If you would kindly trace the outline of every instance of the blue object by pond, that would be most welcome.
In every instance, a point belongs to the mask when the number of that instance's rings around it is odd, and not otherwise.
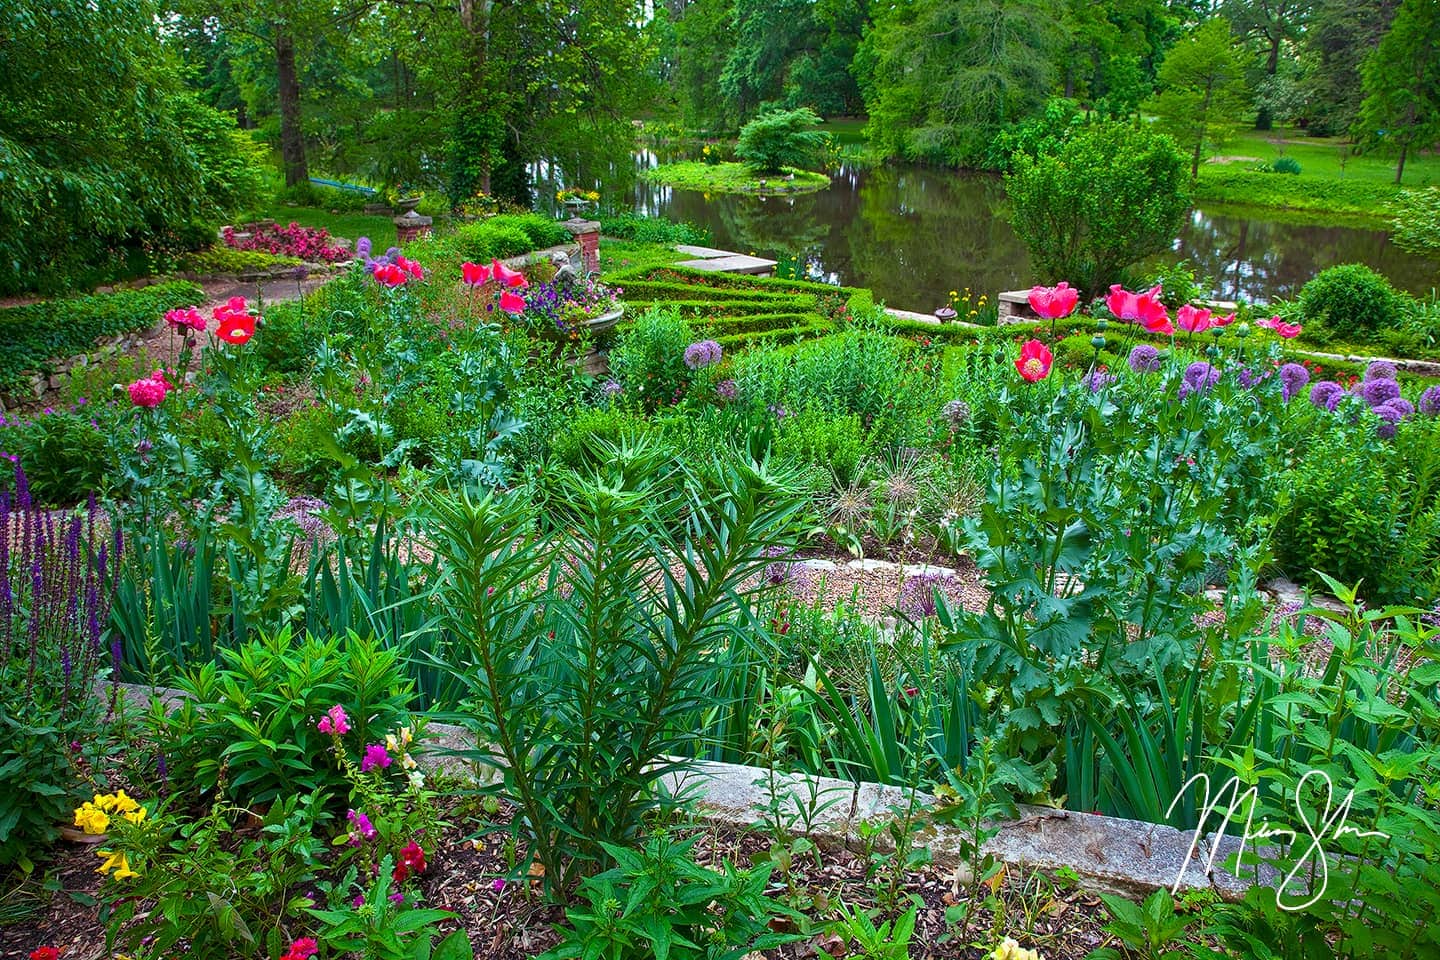
[[[376,192],[375,188],[352,184],[320,178],[310,177],[309,181],[313,184],[370,195],[374,195]]]

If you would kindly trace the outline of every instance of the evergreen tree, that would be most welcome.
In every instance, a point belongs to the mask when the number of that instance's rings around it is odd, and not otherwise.
[[[1403,0],[1387,33],[1365,62],[1362,74],[1365,96],[1357,122],[1357,129],[1362,139],[1398,156],[1395,183],[1401,183],[1407,158],[1412,150],[1427,148],[1440,139],[1440,3],[1435,0]]]
[[[1228,22],[1221,18],[1213,18],[1200,25],[1189,37],[1176,44],[1165,57],[1158,74],[1160,92],[1150,106],[1160,119],[1161,129],[1170,134],[1190,154],[1192,179],[1198,175],[1198,167],[1206,145],[1219,140],[1226,122],[1233,120],[1245,105],[1245,59],[1232,36]]]

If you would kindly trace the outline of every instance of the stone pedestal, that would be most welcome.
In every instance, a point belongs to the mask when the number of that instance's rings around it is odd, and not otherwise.
[[[563,226],[574,236],[579,244],[584,268],[587,273],[597,273],[599,269],[599,247],[600,225],[598,221],[589,221],[575,217],[563,222]]]
[[[393,219],[397,232],[397,244],[402,245],[421,236],[429,235],[432,231],[433,221],[432,217],[422,216],[413,210],[403,215]]]

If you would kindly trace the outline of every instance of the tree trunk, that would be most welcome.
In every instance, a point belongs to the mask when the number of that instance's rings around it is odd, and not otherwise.
[[[284,31],[278,32],[275,41],[279,104],[281,123],[280,131],[281,149],[287,187],[308,182],[308,169],[306,161],[301,117],[300,90],[296,68],[294,44],[293,39]]]
[[[1280,40],[1278,35],[1272,40],[1266,63],[1266,76],[1273,78],[1277,74],[1280,49]],[[1269,108],[1263,106],[1258,110],[1255,125],[1255,130],[1271,130],[1273,125],[1273,119]]]
[[[1400,185],[1402,181],[1403,173],[1407,157],[1409,143],[1407,142],[1402,144],[1399,156],[1395,181],[1396,185]]]

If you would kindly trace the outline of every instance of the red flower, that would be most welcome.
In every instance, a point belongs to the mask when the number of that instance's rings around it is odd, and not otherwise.
[[[522,273],[512,270],[497,260],[492,260],[492,267],[495,278],[504,286],[511,289],[528,287],[528,282]]]
[[[1117,284],[1112,286],[1106,300],[1107,308],[1119,319],[1140,322],[1148,332],[1174,335],[1174,329],[1170,322],[1167,311],[1160,299],[1162,287],[1157,285],[1142,293],[1130,293]]]
[[[501,294],[499,302],[500,309],[505,312],[515,315],[523,313],[526,308],[525,300],[519,295],[514,293],[509,290],[505,290]]]
[[[282,956],[280,960],[308,960],[318,952],[318,946],[315,940],[311,938],[300,938],[293,942],[288,951]]]
[[[1047,377],[1051,369],[1053,361],[1053,354],[1044,344],[1037,340],[1031,339],[1022,345],[1019,356],[1015,363],[1018,372],[1027,382],[1036,382]]]
[[[42,946],[31,952],[29,955],[30,960],[58,960],[59,954],[58,948],[51,946]]]
[[[424,279],[424,274],[423,269],[417,261],[410,260],[402,256],[398,256],[396,260],[396,265],[407,273],[411,278],[418,279]]]
[[[164,320],[177,330],[188,328],[198,331],[205,331],[207,324],[197,307],[192,306],[184,309],[178,309],[167,311],[164,315]]]
[[[392,288],[405,284],[410,278],[410,274],[403,268],[397,264],[384,263],[377,261],[372,267],[372,275],[379,283]]]
[[[1180,329],[1192,334],[1202,333],[1216,325],[1212,320],[1211,310],[1195,307],[1189,304],[1184,304],[1177,310],[1176,319]]]
[[[424,852],[417,842],[413,840],[401,849],[401,860],[404,865],[418,873],[424,872],[427,866]]]
[[[217,310],[217,318],[219,325],[215,335],[225,342],[237,345],[242,345],[249,341],[254,335],[256,330],[256,318],[248,313],[227,313],[223,315]]]
[[[1070,288],[1067,282],[1062,281],[1054,287],[1034,286],[1029,293],[1028,300],[1030,305],[1040,317],[1047,319],[1058,319],[1070,315],[1074,310],[1078,302],[1078,291]]]
[[[490,267],[473,263],[468,261],[461,264],[462,280],[465,284],[473,286],[481,286],[489,281],[491,272]]]

